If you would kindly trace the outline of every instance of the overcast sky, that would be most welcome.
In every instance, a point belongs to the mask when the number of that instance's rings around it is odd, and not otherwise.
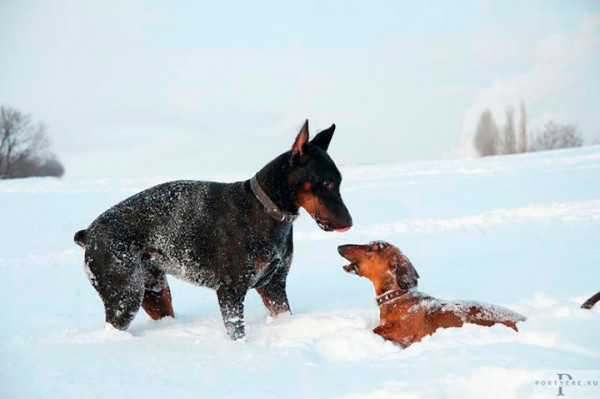
[[[550,119],[577,124],[586,139],[600,136],[600,1],[485,1],[481,2],[369,1],[232,2],[168,1],[44,1],[4,0],[0,2],[0,103],[26,111],[47,124],[57,153],[66,166],[68,176],[126,176],[156,174],[176,175],[254,170],[290,146],[304,118],[309,118],[313,132],[335,123],[339,126],[329,151],[338,163],[392,162],[463,155],[462,143],[471,137],[482,108],[491,107],[499,124],[504,124],[504,108],[526,102],[532,129]]]

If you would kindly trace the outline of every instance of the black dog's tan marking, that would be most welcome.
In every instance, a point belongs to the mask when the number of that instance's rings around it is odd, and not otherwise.
[[[144,291],[144,295],[141,306],[150,317],[155,321],[167,316],[174,317],[174,313],[172,305],[171,294],[169,286],[168,286],[165,274],[156,268],[146,270]]]
[[[335,129],[335,125],[321,132],[309,143],[308,124],[306,120],[291,150],[277,157],[257,173],[253,191],[249,180],[230,184],[195,181],[175,181],[156,186],[132,196],[103,213],[86,229],[75,234],[74,241],[85,249],[85,263],[91,283],[98,292],[105,306],[106,322],[119,329],[127,329],[141,305],[153,320],[174,315],[166,274],[216,290],[226,329],[232,339],[244,337],[243,304],[247,290],[256,288],[272,316],[290,311],[286,291],[286,280],[292,258],[292,222],[300,207],[305,207],[321,228],[327,231],[346,231],[352,224],[351,217],[342,200],[339,191],[341,176],[334,163],[326,152]],[[278,209],[264,209],[266,203],[273,204]]]

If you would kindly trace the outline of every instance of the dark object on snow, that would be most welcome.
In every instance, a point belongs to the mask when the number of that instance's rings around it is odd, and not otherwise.
[[[600,292],[598,292],[587,300],[581,305],[581,308],[587,309],[591,309],[596,303],[600,301]]]
[[[126,330],[141,306],[154,319],[174,315],[166,273],[194,284],[215,289],[227,332],[232,339],[244,337],[243,304],[247,291],[255,287],[272,316],[290,311],[286,290],[286,278],[291,264],[293,248],[292,225],[300,207],[305,208],[324,231],[345,231],[351,227],[352,219],[339,194],[341,175],[326,151],[335,129],[335,125],[321,132],[310,143],[307,120],[296,138],[292,148],[269,163],[250,180],[230,184],[198,181],[176,181],[158,185],[132,196],[101,214],[87,229],[76,233],[74,239],[77,244],[85,248],[85,264],[92,284],[104,302],[107,323],[121,330]]]
[[[502,324],[517,331],[516,323],[525,320],[523,316],[502,307],[470,301],[443,301],[416,291],[419,275],[409,259],[396,247],[386,242],[378,241],[363,245],[343,245],[338,247],[338,252],[352,263],[343,267],[345,271],[371,280],[375,287],[377,304],[380,308],[380,325],[373,331],[385,339],[394,341],[405,347],[420,341],[424,336],[432,334],[439,328],[460,327],[465,323],[469,323],[487,326]]]
[[[74,242],[78,245],[83,248],[85,248],[86,243],[87,239],[87,230],[79,230],[74,236]]]

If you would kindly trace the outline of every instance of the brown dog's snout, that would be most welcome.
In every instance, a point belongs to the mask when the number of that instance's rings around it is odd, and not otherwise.
[[[358,260],[354,257],[352,251],[358,246],[350,244],[346,245],[342,245],[338,246],[338,251],[340,255],[352,263],[343,266],[344,271],[354,274],[359,275],[359,267],[357,263]]]
[[[338,246],[338,252],[341,256],[345,257],[345,254],[349,247],[353,246],[349,244],[346,245],[342,245]]]

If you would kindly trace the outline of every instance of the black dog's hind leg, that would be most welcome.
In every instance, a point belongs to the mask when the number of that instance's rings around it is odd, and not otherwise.
[[[145,273],[144,291],[144,295],[142,303],[142,307],[147,314],[154,320],[158,320],[168,316],[174,317],[174,313],[172,305],[171,291],[168,285],[165,273],[155,268],[148,268]]]
[[[264,304],[272,317],[275,317],[282,313],[291,312],[286,292],[286,280],[289,269],[289,267],[281,267],[264,286],[255,289],[261,297]]]
[[[86,262],[92,284],[99,294],[104,304],[105,310],[105,321],[116,329],[126,330],[139,310],[144,293],[144,278],[141,263],[133,261],[135,257],[121,254],[119,257],[101,254],[89,259]]]
[[[243,293],[239,290],[228,286],[222,286],[217,289],[217,295],[223,320],[227,333],[231,339],[236,340],[245,337],[244,318],[244,308],[245,290]]]

